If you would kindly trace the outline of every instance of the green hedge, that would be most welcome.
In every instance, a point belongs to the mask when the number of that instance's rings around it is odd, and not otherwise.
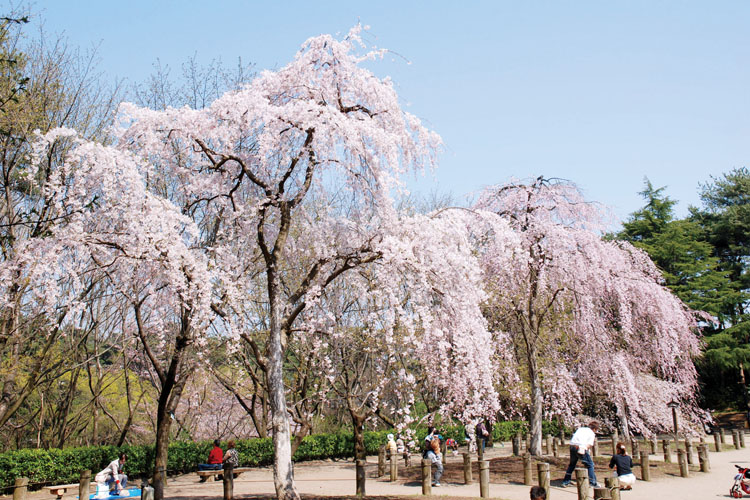
[[[505,421],[493,424],[492,429],[492,433],[493,441],[510,441],[520,429],[524,437],[528,432],[528,423],[524,421]],[[438,428],[444,438],[453,438],[460,444],[464,444],[464,425],[455,425],[453,426],[438,426]],[[555,422],[544,421],[542,425],[542,430],[543,436],[549,434],[557,436],[559,430],[559,425]],[[418,438],[421,442],[427,434],[427,428],[419,428],[416,432]],[[565,430],[569,433],[569,429]]]
[[[56,449],[25,449],[0,453],[0,489],[6,489],[13,485],[16,477],[28,477],[32,488],[53,484],[75,483],[79,481],[81,470],[90,469],[94,475],[117,457],[120,451],[127,453],[128,458],[124,468],[130,479],[147,476],[150,472],[154,458],[154,447],[150,445],[137,446],[124,446],[119,449],[113,446],[98,446]],[[353,457],[354,441],[352,432],[340,432],[333,434],[318,434],[305,437],[293,457],[297,461]],[[212,446],[211,442],[181,442],[170,443],[168,457],[168,469],[170,473],[184,473],[196,470],[197,464],[205,461]],[[237,441],[237,447],[241,466],[259,466],[273,464],[273,446],[271,437]],[[518,429],[526,430],[526,422],[502,422],[493,426],[493,439],[509,441]],[[393,430],[364,431],[365,449],[369,455],[377,454],[378,447],[386,443],[386,437]],[[440,427],[445,438],[452,438],[463,444],[463,426]],[[545,433],[557,434],[557,426],[553,423],[545,422],[543,426]],[[418,428],[415,433],[420,442],[426,434],[426,428]]]
[[[130,479],[147,476],[150,472],[154,458],[154,447],[150,445],[138,446],[124,446],[119,449],[113,446],[98,446],[56,449],[25,449],[0,453],[0,489],[6,489],[14,484],[16,477],[28,477],[32,489],[51,484],[78,483],[81,470],[90,469],[94,475],[118,456],[120,451],[127,453],[128,458],[124,468]],[[352,433],[341,432],[334,434],[319,434],[305,437],[294,456],[294,461],[349,457],[353,456],[354,442]],[[184,473],[196,470],[197,464],[205,462],[212,446],[212,442],[175,442],[169,445],[168,467],[169,473]],[[273,446],[271,437],[237,441],[237,447],[241,466],[258,466],[271,464],[273,460]],[[365,444],[368,454],[376,454],[379,446],[385,443],[388,431],[365,431]]]

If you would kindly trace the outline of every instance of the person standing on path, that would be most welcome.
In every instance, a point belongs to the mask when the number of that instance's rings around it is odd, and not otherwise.
[[[561,487],[567,487],[571,482],[572,474],[579,459],[581,460],[588,470],[589,481],[592,487],[598,487],[594,466],[589,450],[593,448],[596,437],[596,433],[599,428],[598,422],[592,420],[587,428],[585,425],[577,429],[570,441],[570,460]]]
[[[440,441],[438,437],[434,436],[430,444],[430,447],[426,454],[426,458],[430,460],[436,467],[436,472],[431,486],[440,487],[441,485],[440,480],[442,476],[444,469],[442,462],[442,455],[440,451]]]
[[[477,423],[475,431],[477,442],[477,446],[481,447],[482,453],[485,449],[485,445],[489,436],[489,433],[487,429],[483,420],[481,420]]]

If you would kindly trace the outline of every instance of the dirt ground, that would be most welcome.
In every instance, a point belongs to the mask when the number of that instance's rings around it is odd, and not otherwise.
[[[651,482],[641,481],[640,466],[636,465],[634,472],[639,479],[633,491],[623,492],[622,500],[644,500],[659,499],[702,500],[727,497],[735,473],[734,464],[750,465],[750,454],[747,449],[734,450],[730,444],[722,453],[710,452],[711,473],[700,473],[697,465],[690,467],[690,478],[680,478],[678,464],[664,464],[661,454],[651,455]],[[473,462],[473,485],[464,485],[462,456],[447,455],[442,486],[432,488],[433,497],[421,496],[421,474],[419,456],[414,455],[409,469],[399,460],[399,481],[390,483],[387,470],[384,477],[377,478],[377,457],[368,457],[366,490],[368,499],[397,500],[412,497],[447,500],[479,497],[479,474],[477,462]],[[355,499],[355,468],[350,460],[322,461],[295,464],[295,478],[298,489],[304,500],[332,500]],[[523,485],[523,461],[521,457],[512,457],[510,445],[487,449],[486,456],[490,463],[490,497],[508,500],[528,500],[529,486]],[[222,499],[222,483],[213,481],[199,483],[196,473],[170,477],[166,491],[166,498],[180,500]],[[265,467],[245,472],[235,480],[234,491],[236,500],[275,499],[271,468]],[[551,464],[551,497],[555,500],[577,500],[576,487],[560,488],[568,458],[544,456],[540,459]],[[597,478],[601,484],[609,474],[609,447],[600,441],[601,456],[595,458]],[[27,500],[54,500],[53,496],[40,491],[29,493]],[[72,492],[62,500],[75,500],[77,492]],[[536,465],[532,479],[536,482]],[[10,500],[7,495],[0,500]]]
[[[524,477],[523,464],[523,458],[508,456],[489,459],[490,482],[497,483],[523,484]],[[659,461],[651,461],[649,468],[653,479],[664,477],[679,477],[680,473],[678,464]],[[561,482],[568,464],[568,458],[545,457],[534,462],[545,462],[550,464],[550,474],[553,484]],[[445,482],[462,483],[464,479],[463,463],[448,462],[445,466],[443,478]],[[601,479],[611,473],[609,466],[609,457],[594,457],[596,475]],[[407,469],[402,468],[399,473],[407,482],[421,482],[421,468],[413,466]],[[475,461],[472,465],[472,473],[474,481],[478,481],[479,473],[479,464]],[[641,463],[634,459],[634,473],[640,478]],[[690,467],[691,471],[698,472],[697,456],[695,456],[696,465]],[[536,466],[534,465],[532,477],[536,480]]]

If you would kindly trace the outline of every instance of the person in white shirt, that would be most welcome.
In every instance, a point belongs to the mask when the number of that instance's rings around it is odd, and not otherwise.
[[[127,476],[121,471],[127,457],[125,453],[122,453],[119,458],[113,461],[103,470],[96,474],[95,481],[100,485],[104,485],[108,486],[109,490],[115,494],[119,494],[120,490],[127,486]]]
[[[589,450],[593,448],[596,437],[596,433],[599,428],[598,422],[592,420],[588,427],[584,426],[578,428],[571,438],[570,443],[570,461],[561,486],[566,488],[571,482],[572,474],[575,469],[578,460],[580,459],[587,468],[589,481],[592,487],[598,487],[594,466]]]

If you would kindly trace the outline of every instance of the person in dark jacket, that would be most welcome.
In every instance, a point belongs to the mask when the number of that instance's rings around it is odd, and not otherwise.
[[[616,467],[616,476],[618,479],[623,490],[630,490],[635,482],[636,478],[632,471],[633,464],[632,459],[627,453],[624,443],[619,442],[616,446],[617,453],[611,458],[609,465],[611,469]]]
[[[533,486],[530,491],[530,500],[546,500],[547,497],[546,492],[544,488],[540,486]]]
[[[484,451],[487,441],[489,437],[489,432],[487,429],[483,420],[480,420],[477,424],[475,429],[475,433],[477,442],[477,446],[481,448],[482,451]]]

